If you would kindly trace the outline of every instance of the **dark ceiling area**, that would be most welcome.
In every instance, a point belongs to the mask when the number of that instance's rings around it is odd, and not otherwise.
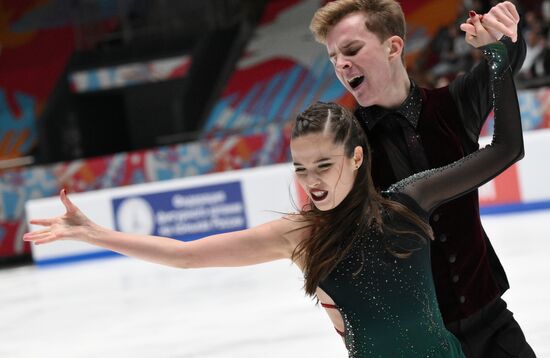
[[[267,1],[247,0],[156,0],[120,0],[116,1],[98,0],[66,0],[56,2],[56,8],[50,10],[72,24],[74,31],[75,50],[48,100],[39,122],[39,143],[34,154],[38,163],[48,163],[103,155],[195,140],[199,137],[200,127],[225,85],[252,34]],[[180,78],[144,83],[77,94],[70,87],[70,79],[73,73],[161,59],[175,56],[190,56],[191,64],[187,74]]]

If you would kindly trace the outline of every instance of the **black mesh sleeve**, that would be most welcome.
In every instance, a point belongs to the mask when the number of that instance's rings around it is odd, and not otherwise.
[[[472,147],[477,141],[481,130],[488,115],[493,107],[490,96],[489,84],[490,70],[485,62],[481,62],[470,71],[461,76],[457,77],[449,86],[449,90],[459,110],[463,125],[468,137],[468,142],[464,143],[467,150],[471,148],[477,149],[477,146]],[[510,65],[514,74],[518,73],[522,66],[526,55],[526,44],[521,32],[522,31],[518,31],[518,40],[514,44],[511,39],[505,36],[500,41],[506,47]]]
[[[388,190],[404,193],[416,201],[422,209],[429,213],[442,204],[475,189],[495,177],[515,162],[523,157],[523,140],[518,100],[512,74],[506,55],[505,47],[499,42],[484,46],[483,50],[489,65],[490,73],[490,86],[494,104],[495,112],[494,134],[491,144],[461,159],[446,166],[418,173],[403,180],[391,186]]]

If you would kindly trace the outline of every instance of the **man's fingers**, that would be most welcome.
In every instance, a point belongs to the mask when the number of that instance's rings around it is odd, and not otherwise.
[[[508,31],[500,31],[505,34],[511,38],[513,42],[517,42],[517,28],[520,18],[516,8],[511,2],[500,3],[501,7],[499,5],[496,19],[507,27]]]
[[[514,16],[507,7],[503,6],[499,8],[503,15],[502,21],[509,22],[514,25],[518,23],[516,20],[516,18]]]
[[[511,28],[506,26],[502,23],[498,21],[493,17],[486,15],[488,16],[484,16],[483,22],[483,26],[484,26],[493,30],[504,34],[510,37],[514,37],[515,33]],[[516,26],[515,24],[512,26]]]
[[[490,10],[488,15],[495,16],[499,21],[503,21],[506,19],[508,19],[516,24],[520,22],[520,17],[515,5],[508,1],[506,2],[500,3],[496,5]]]
[[[512,3],[508,1],[504,1],[506,2],[501,3],[504,8],[508,11],[516,23],[519,23],[520,19],[520,16],[515,5]]]
[[[499,22],[510,28],[516,27],[517,23],[512,15],[508,11],[505,7],[501,7],[497,8],[493,8],[489,14],[485,15],[484,20],[492,20],[498,22]]]

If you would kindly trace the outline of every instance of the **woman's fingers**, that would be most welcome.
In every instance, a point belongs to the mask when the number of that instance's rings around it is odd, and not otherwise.
[[[46,219],[33,219],[29,221],[30,224],[42,226],[51,226],[54,222],[55,218],[50,218]]]
[[[83,224],[86,220],[79,210],[71,201],[68,197],[64,188],[60,192],[60,200],[66,209],[66,213],[62,216],[43,219],[37,219],[29,220],[30,224],[42,226],[46,228],[30,232],[23,235],[23,240],[32,242],[35,244],[42,244],[65,239],[70,237],[75,231],[71,229]]]
[[[38,239],[30,240],[31,241],[36,245],[44,244],[52,242],[57,240],[57,239],[54,235],[50,234],[51,235],[45,235],[45,236]]]
[[[483,26],[481,23],[481,16],[476,14],[476,15],[469,18],[469,22],[473,25],[476,31],[476,33],[481,30],[483,30]]]
[[[37,242],[47,239],[55,238],[57,236],[53,234],[54,233],[47,231],[49,232],[43,232],[41,233],[35,232],[24,234],[23,239],[24,241],[28,241]]]
[[[460,29],[467,34],[474,36],[476,35],[475,27],[470,23],[468,19],[468,23],[464,23],[460,25]]]
[[[60,192],[60,198],[67,211],[67,213],[73,213],[78,211],[78,209],[72,202],[68,197],[65,189],[62,189]]]
[[[66,194],[65,188],[60,191],[60,198],[67,211],[67,214],[73,214],[78,212],[78,208],[72,203]],[[28,222],[33,225],[46,226],[50,226],[54,224],[57,220],[64,217],[53,217],[55,218],[32,219]]]
[[[470,16],[466,23],[461,24],[460,28],[466,33],[465,39],[467,43],[475,47],[478,47],[483,44],[482,41],[485,40],[485,36],[480,37],[480,35],[484,35],[486,32],[481,22],[481,16],[472,11],[471,10]]]
[[[25,235],[31,236],[40,235],[38,234],[50,233],[51,231],[51,229],[49,228],[45,229],[37,230],[30,232],[26,233]]]

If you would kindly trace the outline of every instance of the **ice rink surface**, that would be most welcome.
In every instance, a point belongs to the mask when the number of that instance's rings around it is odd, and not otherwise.
[[[186,357],[215,358],[346,357],[345,348],[322,309],[303,294],[301,273],[286,260],[252,267],[192,270],[178,270],[125,258],[113,258],[42,268],[30,266],[0,271],[0,358],[93,357]],[[503,296],[527,336],[538,357],[550,357],[550,210],[483,217],[485,227],[506,270],[512,288]]]

